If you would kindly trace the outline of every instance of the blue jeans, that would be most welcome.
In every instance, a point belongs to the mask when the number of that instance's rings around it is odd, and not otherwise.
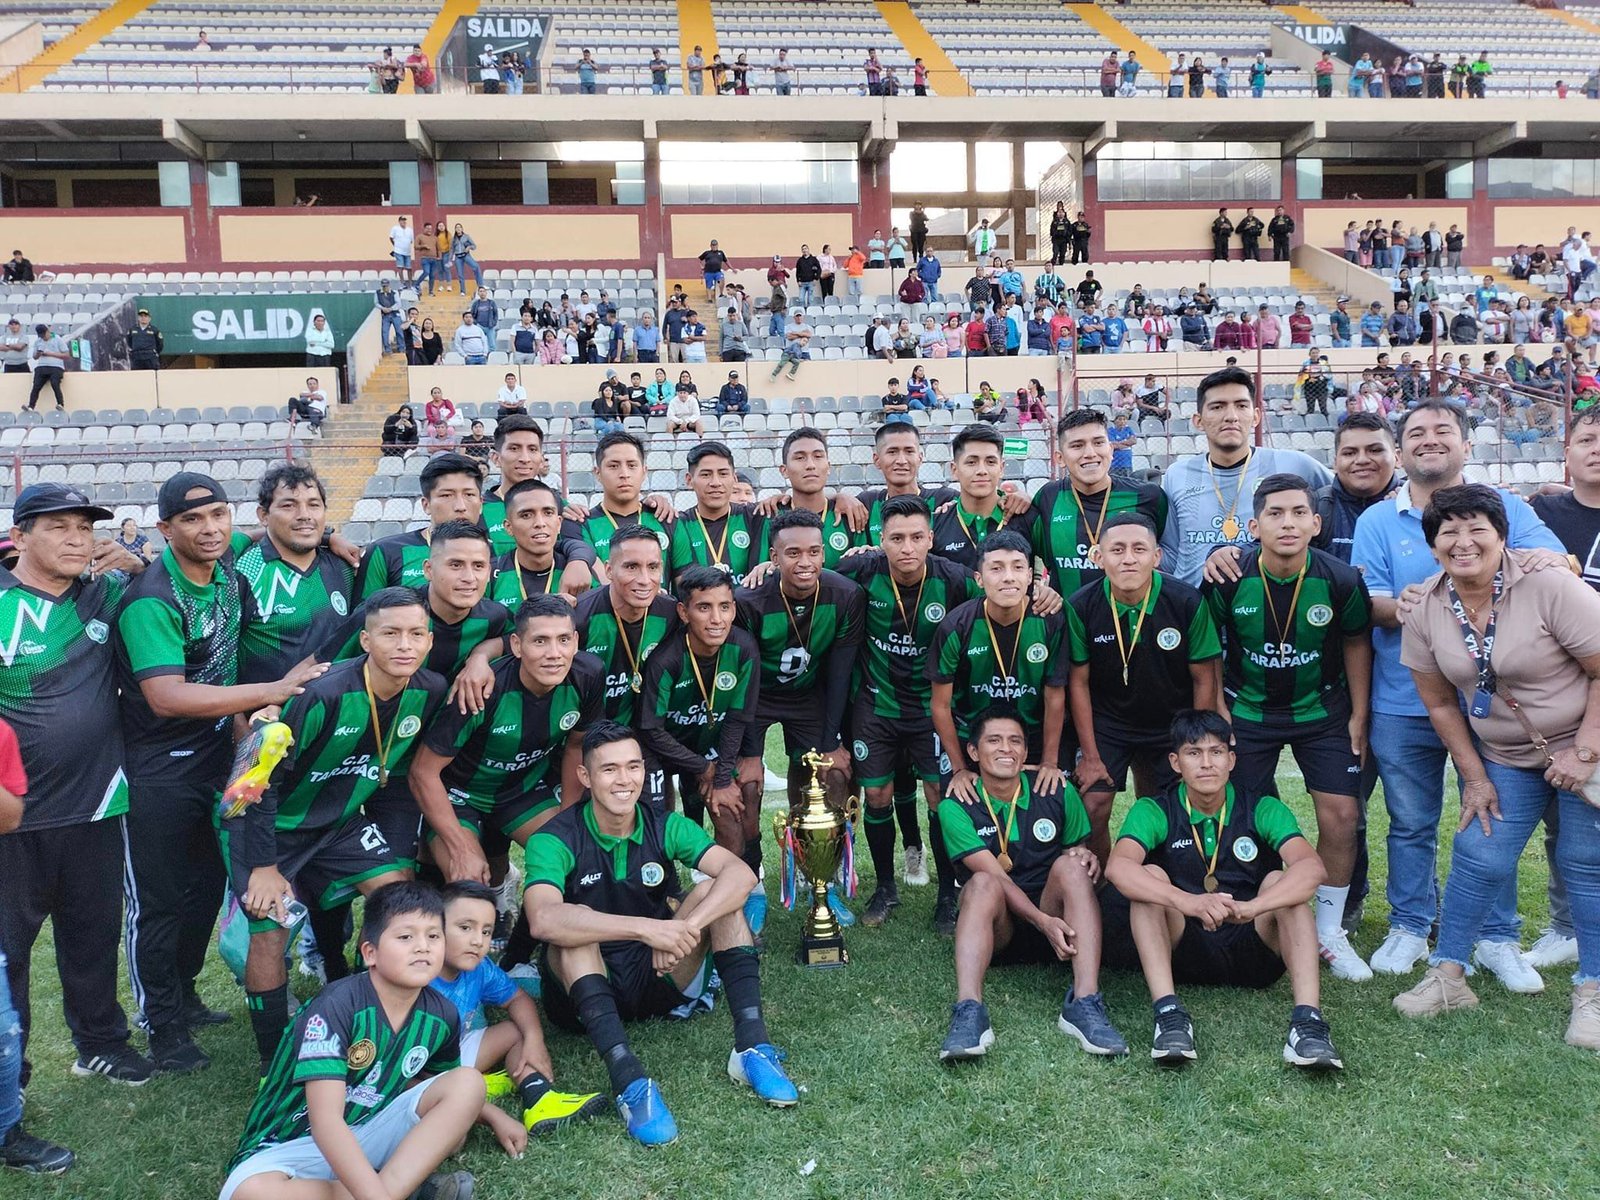
[[[784,312],[780,311],[774,311],[769,318],[768,337],[783,337],[784,327],[786,319]]]
[[[814,303],[815,285],[813,281],[802,282],[798,286],[798,295],[799,303],[803,306],[808,306]]]
[[[775,85],[776,94],[780,96],[788,96],[792,94],[792,84],[785,82],[780,82]]]
[[[1335,348],[1348,348],[1352,345],[1349,339],[1332,338],[1332,346]]]
[[[423,258],[420,262],[420,273],[417,281],[419,292],[423,284],[426,283],[430,296],[435,290],[435,280],[439,270],[440,262],[437,258]]]
[[[409,274],[411,263],[411,256],[393,251],[392,256],[394,260],[398,271],[403,279],[409,278]]]
[[[475,258],[469,254],[455,256],[455,269],[456,277],[464,288],[469,269],[474,278],[475,286],[481,288],[483,284],[483,279],[481,267]]]
[[[588,82],[580,81],[580,94],[588,95],[592,95],[596,94],[597,85],[593,80]]]
[[[403,350],[405,345],[402,318],[398,311],[381,312],[381,337],[385,351],[390,349],[390,331],[393,330],[393,348],[397,350]]]
[[[1579,966],[1572,979],[1575,985],[1600,979],[1600,825],[1594,809],[1573,793],[1557,790],[1545,781],[1542,769],[1510,767],[1484,759],[1486,771],[1497,792],[1502,816],[1491,823],[1491,834],[1485,837],[1477,821],[1454,837],[1452,864],[1446,885],[1437,947],[1430,963],[1451,962],[1466,966],[1479,928],[1492,919],[1491,910],[1509,882],[1514,887],[1519,856],[1553,801],[1560,812],[1555,858],[1570,894],[1573,926],[1579,945]]]
[[[1403,244],[1401,245],[1392,245],[1388,248],[1389,262],[1390,267],[1397,270],[1403,263],[1405,256],[1405,248]]]
[[[1439,824],[1443,810],[1447,755],[1428,718],[1375,713],[1369,740],[1376,759],[1389,815],[1387,896],[1390,907],[1390,928],[1426,938],[1438,914],[1437,849]],[[1520,941],[1520,922],[1516,912],[1516,881],[1514,871],[1480,921],[1484,941]]]
[[[1263,98],[1264,92],[1264,83],[1257,83],[1252,85],[1251,89],[1253,98],[1258,99]]]
[[[487,355],[465,355],[464,360],[467,365],[485,365],[487,360]]]
[[[0,1140],[21,1121],[23,1109],[20,1087],[20,1075],[22,1064],[20,1017],[13,1006],[9,988],[5,956],[0,953]]]
[[[664,82],[652,82],[651,91],[653,95],[664,95],[668,94],[668,85]]]
[[[597,439],[613,432],[620,432],[624,430],[624,423],[620,421],[615,421],[594,417],[595,431]]]
[[[1539,431],[1532,429],[1524,429],[1522,430],[1508,430],[1503,434],[1506,440],[1519,446],[1539,442],[1544,435]]]
[[[847,276],[847,293],[850,298],[855,299],[860,299],[862,295],[862,277],[858,276]]]

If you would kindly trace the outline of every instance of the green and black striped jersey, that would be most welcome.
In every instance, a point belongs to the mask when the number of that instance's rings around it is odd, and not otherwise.
[[[653,599],[644,619],[639,622],[622,622],[615,612],[610,585],[591,590],[579,599],[575,612],[580,645],[584,650],[598,658],[604,669],[606,717],[624,724],[634,725],[637,699],[643,680],[643,668],[649,656],[676,617],[675,602],[666,594],[659,594]]]
[[[558,538],[552,554],[552,568],[540,573],[518,565],[515,548],[493,558],[488,597],[507,606],[514,613],[523,601],[535,595],[560,593],[562,571],[575,558],[591,564],[595,561],[593,552],[580,540]]]
[[[591,510],[589,516],[584,521],[562,520],[561,536],[581,539],[592,548],[600,561],[609,562],[611,536],[619,529],[635,523],[656,533],[665,557],[671,541],[666,526],[650,511],[641,507],[636,513],[629,515],[613,514],[601,505]]]
[[[864,634],[864,593],[853,581],[831,570],[822,570],[813,594],[798,600],[786,599],[781,590],[781,576],[775,569],[756,589],[736,589],[738,623],[754,637],[760,652],[762,701],[770,707],[786,698],[811,694],[824,679],[843,669],[848,676]]]
[[[883,519],[882,509],[885,502],[889,498],[887,487],[864,490],[858,494],[857,500],[868,509],[868,521],[865,536],[866,543],[876,546],[881,543]],[[924,500],[931,515],[936,508],[957,500],[960,494],[953,488],[919,485],[917,494]]]
[[[920,583],[903,587],[894,583],[884,551],[847,556],[840,564],[840,573],[855,581],[865,591],[864,642],[857,660],[857,694],[879,715],[890,718],[927,718],[931,712],[931,687],[927,667],[928,652],[938,628],[946,615],[979,593],[971,572],[950,560],[929,554]]]
[[[735,627],[713,657],[692,659],[687,635],[679,625],[651,654],[646,664],[637,722],[647,751],[668,771],[694,777],[714,760],[718,786],[731,781],[745,728],[758,703],[760,669],[756,644],[745,630]]]
[[[986,618],[985,600],[981,597],[966,602],[949,613],[936,631],[928,661],[929,682],[952,684],[951,710],[958,734],[965,744],[977,717],[996,702],[1012,705],[1022,717],[1031,740],[1043,726],[1045,689],[1065,686],[1070,668],[1066,648],[1066,619],[1060,612],[1042,617],[1026,609],[1020,621],[1007,625]]]
[[[354,593],[358,601],[388,586],[424,587],[427,582],[423,567],[428,558],[431,527],[392,535],[378,540],[367,547],[356,574]]]
[[[268,682],[283,678],[293,666],[320,647],[351,607],[355,571],[329,549],[318,549],[313,564],[303,571],[284,560],[270,537],[264,537],[235,558],[235,569],[247,586],[254,608],[241,633],[240,683]]]
[[[1130,511],[1147,517],[1155,526],[1157,541],[1165,528],[1168,505],[1166,494],[1158,485],[1137,482],[1118,476],[1112,476],[1110,489],[1091,495],[1077,492],[1068,478],[1046,483],[1034,496],[1031,535],[1034,553],[1044,562],[1052,588],[1065,597],[1105,576],[1090,556],[1098,540],[1098,532],[1109,517]]]
[[[28,780],[20,831],[75,825],[122,815],[128,810],[128,794],[116,676],[116,651],[110,637],[130,581],[122,572],[110,572],[89,581],[75,580],[59,597],[24,586],[8,569],[0,568],[0,699],[0,714],[14,729]]]
[[[493,663],[495,686],[487,705],[478,713],[462,714],[455,704],[441,710],[426,734],[425,745],[436,754],[453,760],[441,772],[442,783],[453,804],[465,804],[486,813],[501,803],[513,803],[542,789],[551,791],[560,783],[560,755],[570,736],[578,736],[603,716],[603,671],[598,659],[579,651],[565,679],[541,697],[527,688],[521,676],[521,661],[509,655]]]
[[[230,1169],[259,1151],[311,1134],[305,1091],[308,1082],[337,1079],[345,1088],[344,1124],[355,1129],[366,1123],[424,1074],[438,1074],[460,1066],[459,1017],[453,1001],[434,988],[422,987],[406,1020],[393,1027],[366,971],[331,983],[302,1007],[286,1031],[258,1089]]]
[[[1224,654],[1224,691],[1234,718],[1263,723],[1296,725],[1349,717],[1351,705],[1343,653],[1345,639],[1365,635],[1371,624],[1371,604],[1360,572],[1327,552],[1311,549],[1302,576],[1280,579],[1262,571],[1260,547],[1246,547],[1239,556],[1240,579],[1222,584],[1205,583],[1201,588],[1221,634]]]
[[[150,708],[139,685],[142,680],[174,675],[190,682],[223,687],[237,684],[243,611],[242,582],[230,567],[213,563],[211,578],[203,585],[194,584],[183,574],[170,546],[132,582],[125,597],[116,624],[126,765],[129,777],[170,783],[182,780],[221,788],[233,758],[232,718],[161,718]]]
[[[769,558],[766,522],[748,505],[734,505],[723,517],[709,520],[701,519],[696,506],[679,513],[671,531],[668,555],[668,577],[674,583],[684,570],[693,565],[716,565],[729,572],[736,581],[742,579],[755,564]]]
[[[433,639],[425,664],[427,669],[444,677],[447,683],[453,683],[473,650],[485,641],[503,637],[513,630],[513,615],[504,605],[489,599],[480,600],[461,621],[451,624],[435,613],[428,601],[429,589],[425,586],[415,590],[427,611]],[[363,654],[358,637],[365,623],[366,610],[364,602],[357,606],[333,633],[318,654],[319,658],[335,662],[347,660]]]
[[[959,563],[970,571],[978,570],[979,548],[985,539],[1002,528],[1021,533],[1026,540],[1032,541],[1033,512],[1010,517],[998,504],[988,516],[980,516],[967,511],[959,501],[933,518],[933,553]]]
[[[295,740],[259,803],[223,824],[234,859],[251,868],[277,864],[276,833],[293,831],[310,833],[340,827],[380,790],[380,765],[391,778],[403,778],[421,734],[443,706],[447,687],[443,678],[428,669],[417,670],[401,691],[391,698],[369,697],[363,673],[369,659],[364,656],[336,664],[283,707],[281,720],[289,726]]]

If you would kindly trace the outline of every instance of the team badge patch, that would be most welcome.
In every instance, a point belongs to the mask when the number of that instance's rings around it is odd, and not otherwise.
[[[1177,648],[1181,641],[1181,633],[1176,627],[1166,627],[1159,631],[1156,638],[1156,642],[1159,648],[1164,651],[1170,651]]]
[[[96,643],[103,644],[108,640],[109,630],[105,622],[96,619],[88,622],[85,627],[85,635]]]
[[[1320,628],[1329,624],[1333,618],[1333,610],[1328,605],[1318,604],[1310,607],[1307,611],[1307,622],[1313,626]]]
[[[347,1067],[353,1071],[363,1070],[372,1064],[376,1057],[377,1050],[375,1044],[372,1040],[363,1038],[350,1046],[347,1056]]]
[[[669,549],[670,544],[668,536],[665,532],[656,531],[656,535],[657,539],[664,551]]]
[[[343,616],[347,615],[348,607],[347,602],[342,593],[335,592],[330,598],[330,606],[337,615]]]
[[[853,743],[852,749],[855,758],[859,761],[865,761],[869,753],[869,747],[862,739],[856,739]]]
[[[1042,843],[1047,843],[1055,840],[1057,828],[1054,822],[1046,818],[1042,818],[1034,822],[1032,829],[1034,839]]]
[[[832,548],[836,550],[842,551],[848,548],[849,544],[849,535],[843,531],[836,531],[829,536],[829,543]]]
[[[1045,662],[1048,656],[1048,648],[1042,643],[1035,643],[1026,649],[1025,658],[1029,663],[1038,664]]]
[[[745,530],[735,530],[729,538],[733,546],[738,549],[747,549],[750,545],[750,536]]]
[[[430,1050],[425,1046],[415,1046],[407,1054],[403,1060],[401,1070],[404,1077],[408,1079],[415,1077],[425,1066],[430,1056]]]
[[[940,622],[946,614],[946,610],[943,605],[937,603],[933,603],[928,605],[924,612],[927,620],[934,623]]]
[[[397,729],[398,736],[408,738],[414,736],[421,731],[421,719],[415,715],[409,715],[402,719]]]
[[[718,689],[724,691],[733,689],[737,683],[737,677],[732,671],[723,671],[718,673],[715,680],[715,684]]]
[[[1246,864],[1254,862],[1259,854],[1259,849],[1255,841],[1250,836],[1240,836],[1233,844],[1233,854],[1236,860]]]
[[[657,887],[664,881],[664,869],[660,863],[652,861],[643,864],[640,870],[641,882],[648,887]]]
[[[569,711],[563,715],[559,723],[560,727],[562,731],[570,731],[578,723],[579,715],[576,711]]]

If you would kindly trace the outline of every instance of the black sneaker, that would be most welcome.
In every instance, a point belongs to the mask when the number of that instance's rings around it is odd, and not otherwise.
[[[980,1001],[964,999],[953,1006],[949,1030],[940,1051],[940,1061],[963,1061],[983,1057],[994,1041],[994,1035],[986,1008]]]
[[[1283,1061],[1302,1068],[1319,1071],[1342,1070],[1343,1064],[1331,1040],[1330,1028],[1319,1009],[1309,1006],[1296,1006],[1291,1014],[1287,1038],[1283,1050]]]
[[[878,885],[870,899],[861,919],[865,926],[876,927],[884,924],[890,912],[901,904],[896,887],[892,885]]]
[[[182,1018],[191,1030],[205,1027],[223,1025],[232,1021],[232,1014],[228,1011],[209,1008],[195,990],[186,993],[182,1014]]]
[[[173,1025],[151,1033],[150,1040],[150,1050],[156,1072],[164,1074],[190,1074],[204,1069],[210,1065],[210,1058],[193,1040],[187,1028],[181,1025]]]
[[[937,897],[933,920],[937,932],[944,936],[954,936],[957,920],[958,905],[956,895],[952,892],[941,894]]]
[[[71,1068],[73,1075],[81,1077],[103,1076],[117,1083],[136,1087],[148,1082],[155,1070],[154,1064],[130,1046],[124,1045],[105,1053],[92,1055],[86,1058],[80,1055]]]
[[[33,1174],[60,1175],[74,1165],[75,1155],[71,1150],[26,1133],[19,1123],[10,1130],[0,1142],[0,1166]]]
[[[430,1176],[411,1196],[409,1200],[471,1200],[475,1187],[475,1177],[470,1173],[463,1170],[451,1173],[440,1172]]]
[[[1174,999],[1156,1009],[1154,1034],[1151,1050],[1151,1058],[1162,1065],[1180,1066],[1197,1058],[1192,1020],[1186,1010]]]

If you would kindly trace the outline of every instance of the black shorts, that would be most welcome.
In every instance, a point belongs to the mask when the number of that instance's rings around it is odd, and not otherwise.
[[[863,702],[854,707],[848,737],[853,759],[856,782],[863,787],[884,786],[895,780],[901,766],[909,762],[922,782],[935,783],[950,770],[948,757],[944,754],[930,717],[888,718],[873,712],[869,703]]]
[[[297,898],[305,905],[322,909],[333,909],[355,898],[366,879],[404,869],[379,825],[360,813],[341,826],[308,832],[280,831],[276,837],[279,870],[292,885]],[[251,867],[240,860],[230,843],[225,826],[219,834],[230,885],[236,896],[243,897],[249,888]],[[249,918],[249,932],[260,933],[282,928],[271,916],[264,918]]]
[[[676,806],[685,816],[701,824],[706,808],[705,799],[700,793],[698,776],[675,774],[647,754],[645,762],[645,781],[641,802],[664,813],[672,811]],[[675,805],[675,799],[682,803]]]
[[[1216,931],[1206,931],[1196,919],[1186,917],[1183,935],[1172,951],[1172,970],[1175,983],[1240,987],[1259,990],[1273,985],[1287,969],[1281,957],[1261,939],[1253,924],[1220,926]],[[1102,917],[1103,965],[1116,969],[1140,970],[1140,963],[1131,932],[1129,902],[1115,887],[1107,885],[1099,892]]]
[[[515,798],[496,800],[488,812],[468,802],[466,798],[455,792],[450,793],[455,817],[462,827],[471,830],[485,849],[493,843],[499,848],[508,845],[513,834],[536,817],[559,806],[560,800],[557,783],[547,778],[538,782],[531,791]],[[437,837],[430,829],[429,841]]]
[[[1018,919],[1011,914],[1012,935],[1006,945],[995,947],[990,963],[995,966],[1052,963],[1060,962],[1048,939],[1033,925]],[[1036,908],[1040,902],[1043,889],[1024,891]]]
[[[1178,780],[1168,761],[1170,736],[1166,731],[1144,734],[1097,726],[1094,731],[1097,748],[1113,784],[1114,793],[1121,793],[1127,784],[1129,769],[1135,765],[1142,765],[1153,774],[1156,789],[1165,788]]]
[[[740,751],[741,758],[763,757],[768,728],[776,724],[782,727],[786,752],[792,762],[797,762],[802,754],[811,751],[826,752],[823,745],[824,703],[822,690],[820,686],[804,696],[767,697],[765,693],[761,695],[754,718],[747,727]]]
[[[625,1022],[665,1017],[694,998],[681,991],[670,975],[658,975],[654,969],[651,950],[641,943],[606,943],[602,948],[602,957],[615,998],[619,1015]],[[571,1032],[583,1033],[583,1024],[567,990],[548,960],[546,949],[541,952],[539,968],[543,986],[541,998],[546,1017],[556,1025]]]
[[[404,774],[391,778],[388,787],[380,790],[363,805],[366,820],[377,825],[393,851],[399,866],[412,871],[416,868],[418,844],[422,826],[422,813],[410,790]]]
[[[1296,726],[1259,723],[1236,719],[1233,724],[1237,759],[1236,774],[1245,787],[1260,795],[1279,795],[1275,774],[1281,751],[1286,745],[1290,748],[1308,789],[1343,796],[1356,796],[1360,789],[1360,763],[1351,749],[1346,718],[1336,717],[1312,724]]]

